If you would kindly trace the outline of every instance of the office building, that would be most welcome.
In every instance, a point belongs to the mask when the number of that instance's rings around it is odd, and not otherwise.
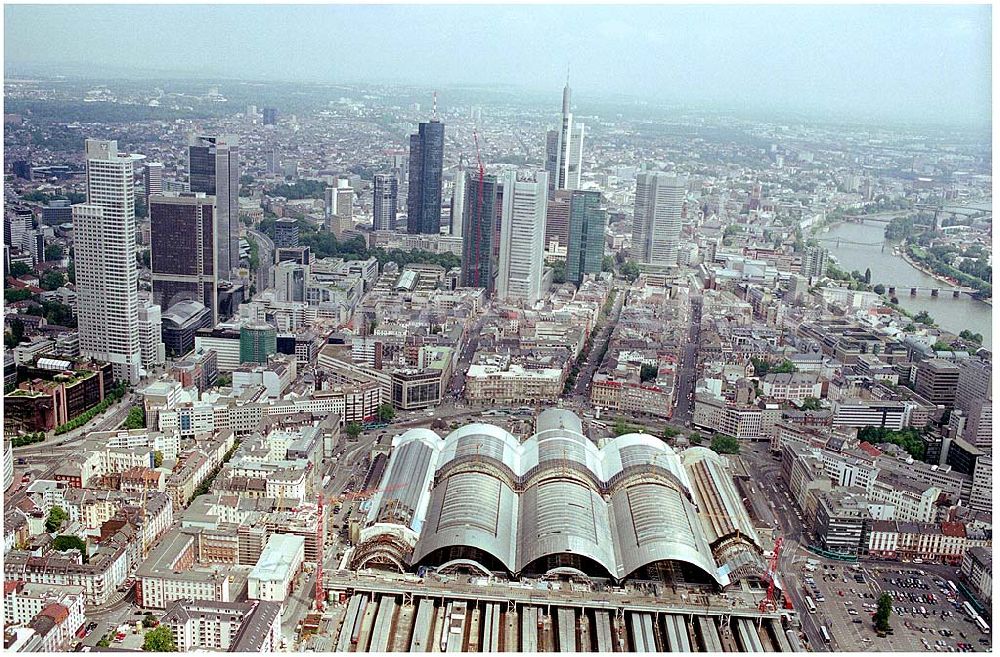
[[[567,255],[566,280],[580,286],[586,274],[597,274],[601,272],[603,263],[607,212],[601,205],[601,193],[596,191],[578,191],[571,192],[569,219],[569,239]]]
[[[493,254],[500,211],[501,187],[495,176],[487,174],[481,179],[478,173],[466,177],[465,208],[463,215],[462,244],[462,270],[461,283],[462,287],[481,287],[486,289],[488,294],[492,294],[495,289],[496,263]]]
[[[278,218],[275,222],[275,236],[274,243],[276,248],[299,247],[299,228],[297,219],[289,217],[283,218]]]
[[[277,121],[277,109],[275,108],[263,107],[263,123],[265,126],[270,125],[276,125]]]
[[[149,196],[154,195],[163,194],[163,177],[164,165],[160,162],[149,162],[145,164],[144,175],[144,188],[147,211],[149,206]]]
[[[161,308],[147,298],[140,300],[139,308],[140,347],[143,367],[148,370],[161,366],[165,363],[165,346],[162,339],[162,327]]]
[[[374,175],[373,188],[373,230],[392,230],[395,225],[395,219],[397,211],[398,187],[398,181],[393,173],[380,173]]]
[[[955,409],[962,411],[966,419],[963,436],[968,443],[987,449],[992,446],[992,366],[990,359],[970,358],[959,363],[959,376],[955,399]]]
[[[640,262],[654,267],[665,268],[677,266],[682,214],[687,182],[685,178],[662,172],[643,171],[637,175],[632,245],[633,256]]]
[[[240,355],[240,363],[254,362],[259,363],[266,363],[269,357],[277,353],[277,331],[272,325],[265,323],[253,323],[244,325],[240,329],[239,347]]]
[[[455,237],[461,237],[464,217],[465,203],[466,179],[465,171],[460,169],[455,173],[455,178],[451,203],[450,226],[450,234]]]
[[[353,228],[353,211],[354,191],[347,179],[338,178],[335,187],[329,187],[325,189],[324,198],[326,229],[339,237]]]
[[[74,239],[78,321],[81,355],[113,364],[115,377],[133,384],[138,382],[142,362],[139,330],[138,293],[138,276],[136,256],[136,226],[134,210],[134,176],[131,158],[119,156],[116,141],[87,139],[85,143],[87,201],[73,207]]]
[[[232,136],[194,136],[189,147],[190,191],[215,197],[216,210],[214,214],[216,226],[217,273],[220,280],[231,280],[239,264],[239,167],[237,138]]]
[[[436,119],[419,125],[418,133],[410,136],[409,180],[407,202],[407,233],[413,233],[436,234],[440,233],[444,132],[444,124]]]
[[[550,190],[568,189],[570,190],[579,189],[582,170],[582,158],[585,127],[582,123],[574,123],[570,109],[571,91],[568,81],[563,90],[561,126],[559,130],[548,131],[546,138],[546,170],[549,175]]]
[[[952,362],[944,359],[935,358],[920,363],[917,367],[915,382],[915,391],[933,404],[950,408],[954,405],[959,381],[960,368]],[[971,391],[977,387],[974,382],[979,378],[974,376],[974,372],[970,371],[969,386]]]
[[[827,266],[828,254],[827,250],[819,246],[812,246],[807,248],[802,260],[801,274],[811,280],[824,276],[826,272]]]
[[[214,216],[218,206],[214,197],[199,193],[190,192],[150,196],[150,264],[154,302],[166,313],[176,304],[188,300],[195,300],[210,309],[212,324],[218,322],[218,290],[222,267],[216,263],[222,252],[216,244],[225,239],[218,232],[220,225]]]
[[[175,303],[166,311],[162,312],[162,328],[161,333],[166,353],[173,358],[183,356],[194,349],[196,342],[196,333],[199,329],[208,328],[214,325],[212,320],[213,314],[211,309],[198,301],[189,299]]]
[[[505,177],[502,212],[499,263],[496,287],[498,298],[502,300],[518,300],[532,307],[541,297],[541,281],[544,258],[544,240],[545,214],[548,185],[548,174],[543,171],[536,172],[534,180],[518,179],[516,172],[510,170]]]
[[[58,226],[68,223],[72,223],[72,207],[69,200],[59,199],[61,200],[53,200],[46,206],[42,210],[42,224],[46,226]]]
[[[547,202],[546,217],[545,244],[546,250],[553,254],[558,254],[568,248],[569,240],[570,198],[571,192],[567,190],[557,190],[551,195],[551,199]]]
[[[24,180],[32,180],[32,167],[30,161],[22,160],[17,160],[12,163],[11,170],[15,177]]]
[[[305,292],[308,267],[293,261],[288,260],[280,262],[271,269],[272,280],[271,285],[275,292],[275,300],[281,302],[306,302],[306,296]]]
[[[300,535],[275,533],[271,535],[257,562],[248,577],[248,597],[252,600],[262,600],[276,602],[283,602],[291,591],[292,585],[304,562],[305,556],[305,539]]]

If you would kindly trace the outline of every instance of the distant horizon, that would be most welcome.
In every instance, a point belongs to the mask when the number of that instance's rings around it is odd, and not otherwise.
[[[805,115],[830,120],[981,127],[992,126],[990,5],[713,6],[379,5],[171,5],[6,5],[5,10],[5,73],[62,69],[64,76],[94,79],[154,75],[167,79],[435,87],[479,87],[559,94],[568,68],[575,93],[601,99],[626,98],[682,107]],[[190,41],[188,33],[208,35],[194,48],[177,47]],[[106,33],[116,35],[111,49]]]

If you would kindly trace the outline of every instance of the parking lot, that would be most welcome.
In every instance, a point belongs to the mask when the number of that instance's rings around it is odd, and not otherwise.
[[[891,564],[874,566],[870,564],[816,565],[814,571],[804,564],[800,577],[805,583],[806,593],[812,597],[817,607],[816,621],[825,625],[832,638],[831,649],[842,651],[863,651],[962,652],[985,651],[990,649],[990,637],[983,634],[962,609],[963,598],[953,593],[947,584],[948,577],[930,573],[912,564]],[[889,619],[893,634],[881,638],[875,633],[871,618],[875,611],[878,598],[884,590],[893,597],[893,613]]]

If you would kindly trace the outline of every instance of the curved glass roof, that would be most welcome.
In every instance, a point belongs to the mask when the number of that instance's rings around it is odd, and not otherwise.
[[[660,439],[641,433],[617,437],[599,448],[582,433],[579,418],[564,409],[549,409],[538,415],[537,433],[522,443],[500,427],[477,423],[458,428],[443,439],[427,429],[413,429],[393,439],[394,449],[382,487],[369,512],[368,524],[399,523],[420,534],[410,562],[416,564],[438,549],[472,547],[493,556],[513,574],[521,571],[540,559],[559,554],[579,555],[601,565],[612,577],[622,578],[657,560],[682,560],[702,569],[723,586],[730,581],[712,555],[711,546],[733,526],[750,533],[753,528],[720,456],[698,447],[678,455]],[[732,516],[727,525],[717,517]]]

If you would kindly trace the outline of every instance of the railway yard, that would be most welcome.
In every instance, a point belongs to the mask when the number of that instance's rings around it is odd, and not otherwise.
[[[802,650],[797,633],[783,628],[780,617],[751,618],[734,615],[706,615],[570,606],[482,601],[355,592],[341,603],[330,631],[333,641],[331,648],[338,652],[579,652],[793,652]]]

